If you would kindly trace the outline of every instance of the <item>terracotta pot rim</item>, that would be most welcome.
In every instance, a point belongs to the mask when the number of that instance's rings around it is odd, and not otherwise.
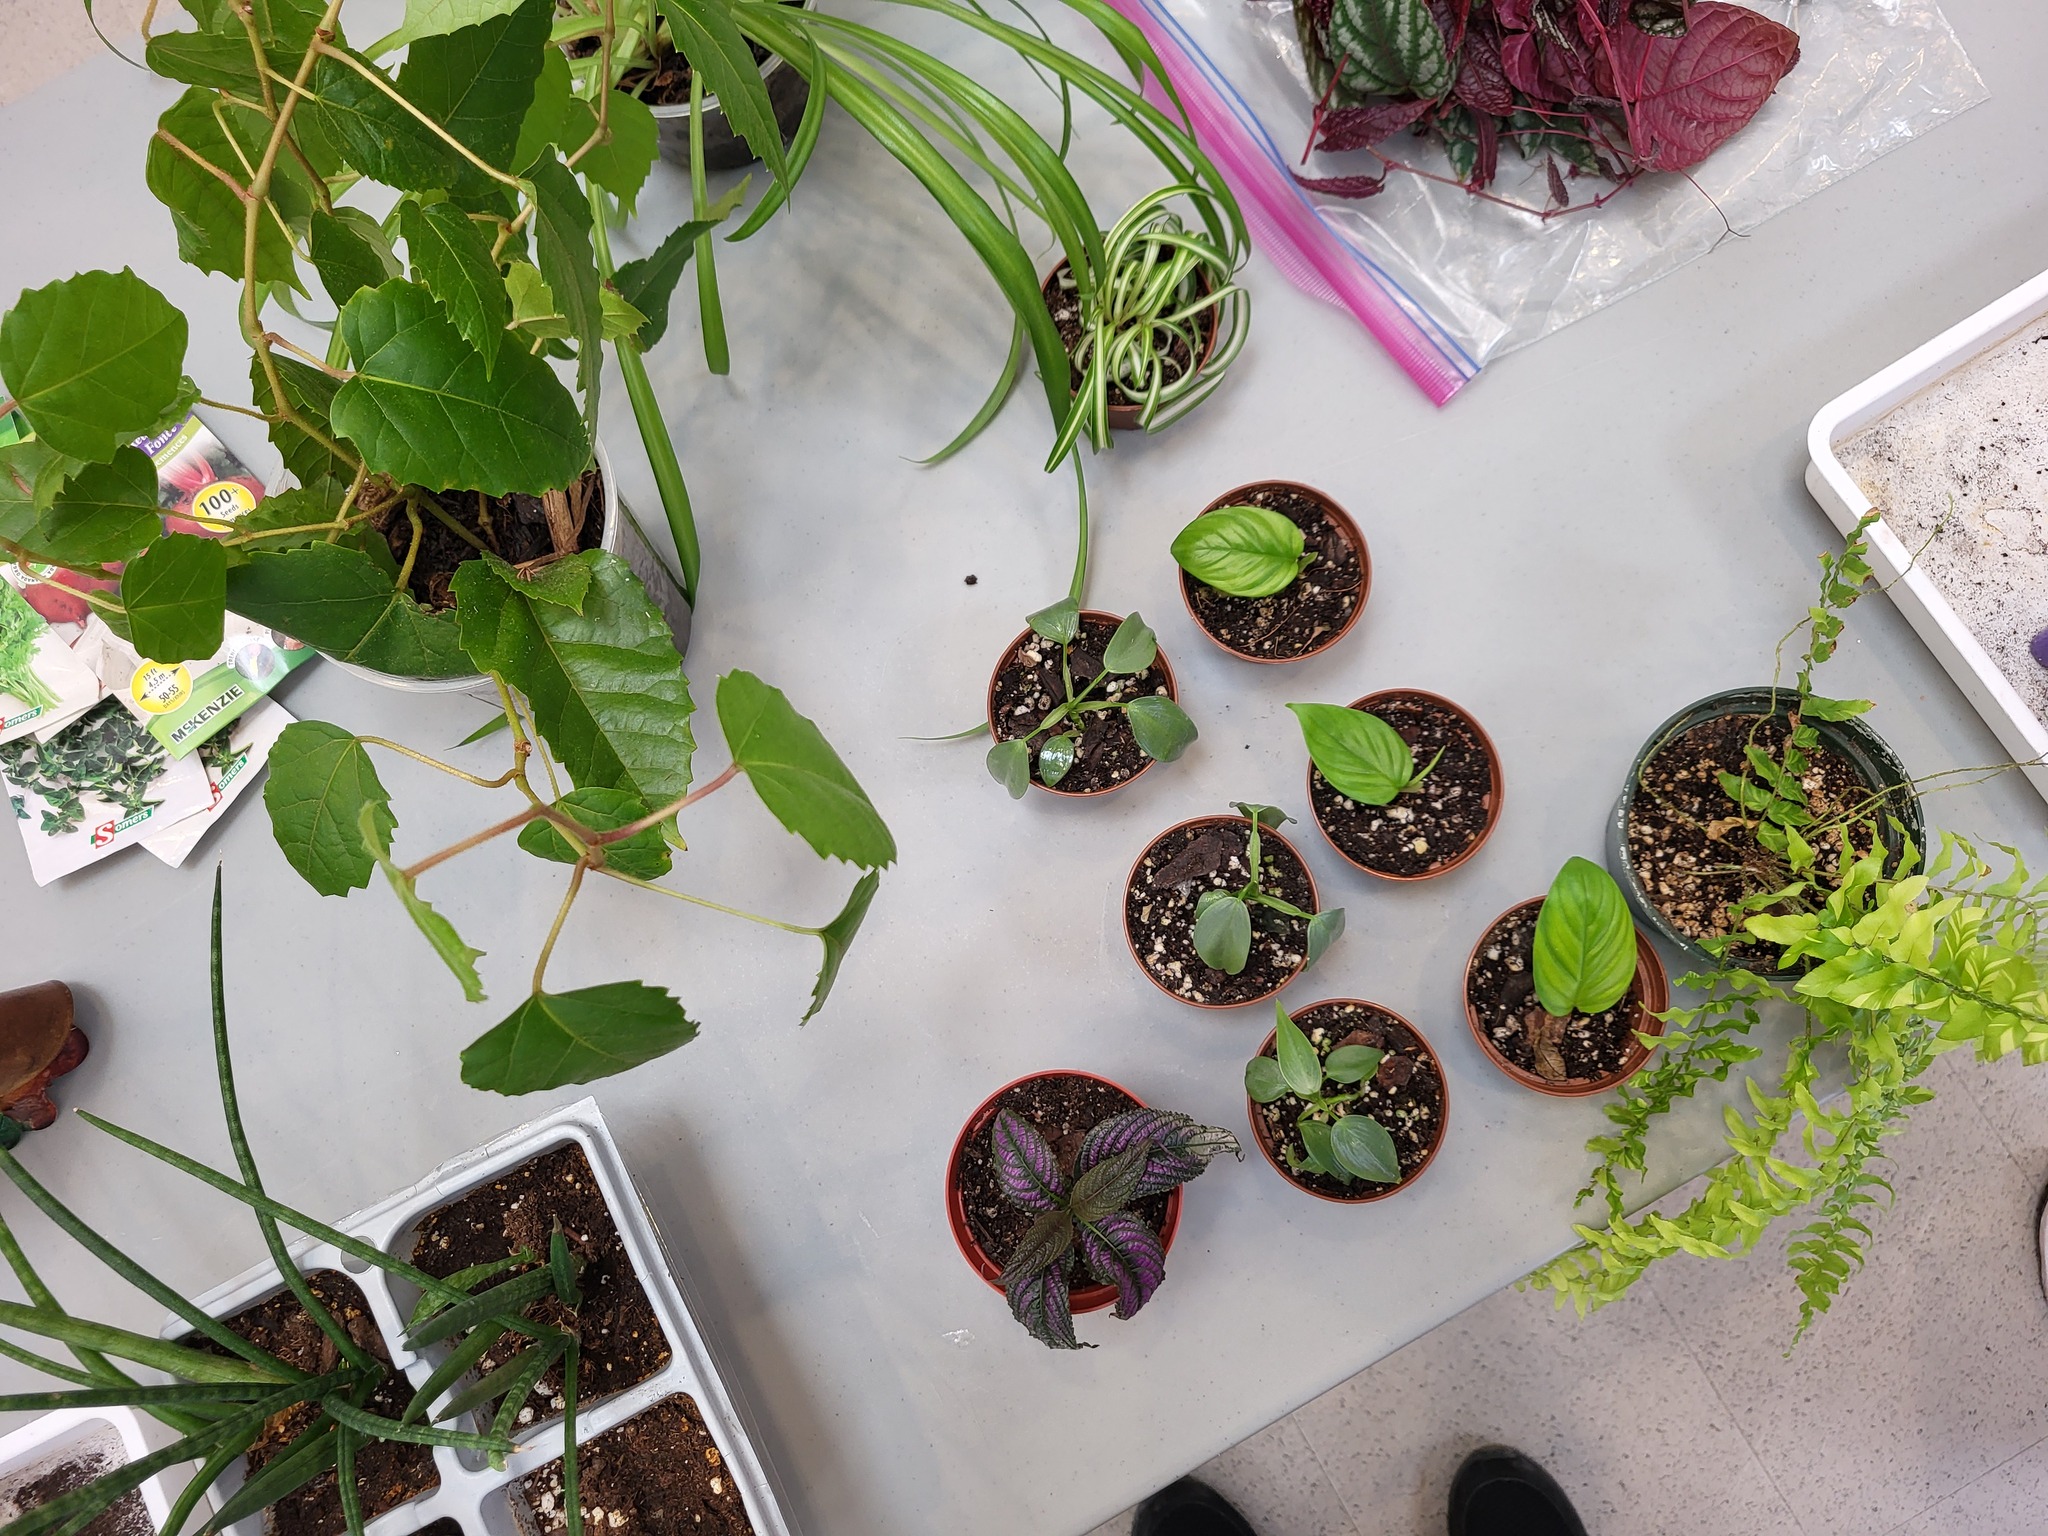
[[[1001,1269],[975,1239],[967,1220],[957,1178],[959,1159],[971,1135],[992,1119],[997,1100],[1015,1088],[1041,1079],[1057,1077],[1083,1078],[1103,1083],[1128,1097],[1136,1107],[1146,1107],[1144,1101],[1120,1082],[1080,1069],[1044,1069],[1019,1076],[995,1090],[966,1118],[949,1154],[945,1170],[944,1193],[947,1220],[956,1244],[971,1270],[999,1294]],[[1115,1303],[1118,1293],[1114,1286],[1088,1285],[1069,1288],[1070,1310],[1077,1315],[1098,1311]],[[1164,1253],[1171,1250],[1181,1213],[1182,1188],[1177,1186],[1167,1194],[1167,1205],[1158,1233]]]
[[[1489,936],[1505,921],[1528,908],[1539,907],[1546,897],[1538,896],[1517,902],[1491,920],[1482,930],[1469,953],[1461,977],[1462,998],[1467,1024],[1486,1057],[1507,1076],[1525,1087],[1554,1098],[1584,1098],[1615,1088],[1640,1071],[1650,1061],[1650,1050],[1634,1039],[1621,1066],[1605,1077],[1580,1084],[1555,1084],[1509,1061],[1495,1046],[1470,1000],[1470,975]],[[1636,944],[1635,984],[1640,991],[1632,1029],[1661,1036],[1664,1022],[1654,1016],[1669,1007],[1668,974],[1647,933],[1632,923]]]
[[[1171,991],[1143,962],[1137,951],[1128,920],[1124,918],[1121,924],[1133,962],[1148,981],[1176,1002],[1201,1009],[1222,1012],[1271,1000],[1306,971],[1306,956],[1302,965],[1268,992],[1239,1002],[1225,1003],[1199,1002]],[[1137,855],[1126,878],[1123,892],[1128,897],[1146,857],[1163,839],[1187,827],[1209,823],[1250,825],[1252,818],[1220,813],[1184,819],[1156,834]],[[1312,870],[1292,841],[1273,828],[1264,828],[1260,837],[1278,841],[1297,860],[1309,884],[1312,912],[1321,913],[1320,894]]]
[[[1143,764],[1124,781],[1095,789],[1070,790],[1041,783],[1035,775],[1027,780],[1031,787],[1066,799],[1083,800],[1113,793],[1129,786],[1157,766],[1157,761],[1146,755]],[[992,669],[986,693],[985,711],[992,740],[995,736],[994,703],[996,685],[1007,660],[1028,637],[1036,633],[1028,624],[1002,651]],[[1162,644],[1157,650],[1155,663],[1164,675],[1168,698],[1178,703],[1177,680]],[[1127,615],[1119,615],[1103,610],[1081,609],[1080,619],[1097,619],[1119,625]]]
[[[1135,404],[1110,404],[1108,411],[1109,424],[1113,431],[1133,431],[1142,429],[1142,407]],[[1192,371],[1194,375],[1199,375],[1208,365],[1216,348],[1221,328],[1220,317],[1211,324],[1202,352]],[[1046,295],[1061,272],[1071,269],[1069,262],[1063,255],[1047,273],[1040,285],[1041,296]],[[1214,288],[1205,268],[1196,268],[1196,275],[1205,288]]]
[[[1359,598],[1345,622],[1315,647],[1295,656],[1259,656],[1227,644],[1204,624],[1192,602],[1192,586],[1201,585],[1190,573],[1176,565],[1184,605],[1197,630],[1227,654],[1253,664],[1283,666],[1310,660],[1329,651],[1347,636],[1360,620],[1370,597],[1372,568],[1368,546],[1354,519],[1326,493],[1303,482],[1283,479],[1262,479],[1238,485],[1210,502],[1198,516],[1205,516],[1251,492],[1274,487],[1295,491],[1318,503],[1328,520],[1348,538],[1357,552],[1361,568]]]
[[[1504,777],[1500,755],[1489,734],[1471,712],[1441,694],[1420,688],[1397,687],[1378,690],[1352,701],[1346,708],[1358,709],[1375,702],[1399,698],[1422,699],[1455,713],[1472,729],[1486,755],[1493,779],[1492,802],[1487,819],[1478,837],[1455,856],[1418,874],[1400,874],[1381,870],[1358,861],[1335,841],[1316,810],[1312,788],[1316,771],[1312,758],[1308,766],[1306,780],[1311,818],[1331,848],[1352,867],[1381,879],[1408,884],[1433,879],[1453,871],[1474,857],[1490,839],[1501,818],[1504,801]]]
[[[1421,1164],[1401,1182],[1374,1192],[1355,1196],[1332,1195],[1302,1184],[1289,1172],[1267,1140],[1259,1106],[1247,1095],[1245,1101],[1253,1139],[1269,1163],[1290,1187],[1318,1199],[1345,1206],[1365,1205],[1396,1197],[1416,1184],[1434,1161],[1447,1137],[1450,1099],[1449,1080],[1441,1058],[1422,1031],[1407,1018],[1385,1005],[1361,998],[1336,997],[1319,1000],[1289,1014],[1297,1020],[1317,1008],[1338,1004],[1372,1009],[1399,1022],[1415,1037],[1434,1065],[1443,1091],[1437,1135]],[[1278,1025],[1267,1034],[1255,1055],[1263,1055],[1274,1046]]]

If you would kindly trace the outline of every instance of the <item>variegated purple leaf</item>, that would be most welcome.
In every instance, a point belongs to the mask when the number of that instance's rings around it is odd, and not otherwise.
[[[1017,1207],[1033,1211],[1053,1210],[1065,1188],[1054,1151],[1034,1127],[1012,1111],[1002,1108],[996,1115],[991,1134],[991,1151],[1005,1196]]]
[[[1205,1170],[1206,1164],[1183,1153],[1162,1149],[1154,1149],[1132,1197],[1134,1201],[1148,1198],[1167,1192],[1197,1177]]]
[[[1074,1166],[1077,1177],[1098,1163],[1144,1142],[1162,1147],[1177,1128],[1191,1123],[1190,1117],[1177,1112],[1150,1108],[1138,1108],[1122,1112],[1099,1123],[1087,1133],[1077,1153]]]
[[[1164,1279],[1165,1252],[1159,1236],[1137,1215],[1119,1210],[1082,1229],[1081,1250],[1089,1271],[1099,1282],[1117,1286],[1116,1317],[1128,1320],[1147,1302]]]
[[[1076,1339],[1069,1297],[1069,1274],[1072,1260],[1068,1255],[1048,1269],[1019,1278],[1004,1289],[1012,1314],[1032,1336],[1053,1349],[1076,1349],[1086,1347]]]
[[[1076,1159],[1077,1173],[1139,1141],[1150,1141],[1155,1149],[1132,1199],[1142,1199],[1165,1192],[1198,1176],[1214,1157],[1227,1152],[1241,1160],[1244,1154],[1236,1138],[1225,1129],[1203,1125],[1178,1112],[1146,1108],[1127,1111],[1097,1125],[1084,1140]]]
[[[1006,1288],[1015,1280],[1044,1271],[1060,1263],[1068,1254],[1073,1244],[1074,1220],[1064,1208],[1041,1213],[1007,1258],[1002,1279]]]

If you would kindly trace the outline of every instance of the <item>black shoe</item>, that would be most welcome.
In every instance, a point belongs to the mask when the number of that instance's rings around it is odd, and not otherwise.
[[[1448,1513],[1448,1536],[1586,1536],[1585,1528],[1561,1488],[1542,1467],[1518,1451],[1502,1446],[1487,1446],[1470,1453],[1455,1475],[1451,1488]]]
[[[1245,1518],[1215,1490],[1191,1478],[1183,1478],[1145,1500],[1135,1513],[1132,1536],[1257,1536]]]

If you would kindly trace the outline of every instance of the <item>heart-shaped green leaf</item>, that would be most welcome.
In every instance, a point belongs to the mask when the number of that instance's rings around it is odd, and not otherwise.
[[[1391,726],[1374,714],[1347,707],[1316,703],[1290,703],[1287,707],[1297,715],[1307,749],[1318,772],[1342,795],[1361,804],[1380,806],[1389,803],[1416,779],[1412,749]]]
[[[1306,956],[1304,969],[1315,964],[1342,933],[1344,929],[1344,909],[1334,908],[1317,912],[1309,921],[1306,938]]]
[[[121,581],[121,597],[134,647],[144,658],[167,662],[209,658],[221,646],[226,599],[227,558],[225,548],[213,538],[174,533],[158,540],[125,567]]]
[[[1223,593],[1249,599],[1273,595],[1291,585],[1304,567],[1304,540],[1301,528],[1280,513],[1258,506],[1232,505],[1205,513],[1186,526],[1174,540],[1170,550],[1177,563],[1199,582]]]
[[[625,218],[635,214],[637,196],[658,154],[658,127],[651,108],[627,91],[611,90],[605,103],[609,140],[594,147],[577,163],[577,172],[618,198]],[[593,136],[598,120],[593,104],[575,97],[565,119],[565,152],[574,153]]]
[[[897,855],[893,838],[866,794],[812,721],[796,712],[782,693],[749,673],[737,670],[719,679],[714,703],[734,762],[746,773],[763,801],[786,829],[800,836],[822,857],[836,857],[869,869],[891,864]]]
[[[1260,1055],[1248,1062],[1245,1071],[1245,1083],[1247,1094],[1255,1103],[1264,1104],[1275,1102],[1288,1092],[1287,1083],[1276,1061],[1271,1057]]]
[[[829,996],[845,957],[865,918],[879,885],[879,872],[870,869],[856,884],[839,914],[817,932],[824,945],[824,956],[814,985],[811,1002],[799,1023],[806,1023],[820,1011]]]
[[[1329,24],[1329,53],[1343,61],[1343,83],[1361,92],[1433,98],[1444,94],[1450,87],[1452,75],[1451,53],[1426,0],[1333,0]]]
[[[1193,924],[1193,944],[1204,964],[1233,976],[1241,973],[1247,964],[1251,939],[1250,913],[1246,903],[1233,895],[1219,891],[1212,893],[1222,899],[1206,903]]]
[[[1122,621],[1105,648],[1103,658],[1104,669],[1112,673],[1135,676],[1151,667],[1157,655],[1156,636],[1139,614],[1133,612]]]
[[[1021,738],[996,742],[986,755],[986,765],[990,774],[1016,800],[1023,799],[1028,789],[1031,773],[1031,754],[1027,742]]]
[[[24,293],[0,320],[0,379],[48,450],[91,462],[111,460],[117,448],[153,427],[180,391],[187,338],[187,320],[157,291],[125,267],[121,272],[89,271]]]
[[[353,734],[324,722],[302,721],[288,725],[271,748],[264,798],[275,839],[288,861],[319,894],[337,896],[365,887],[376,864],[363,839],[363,816],[372,813],[380,844],[386,848],[397,823],[387,793],[363,744]]]
[[[474,1088],[514,1095],[590,1081],[622,1072],[681,1047],[696,1036],[699,1027],[687,1017],[679,1001],[663,989],[629,980],[556,994],[543,992],[528,997],[504,1020],[468,1046],[462,1053],[462,1081]]]
[[[554,808],[595,832],[610,832],[643,818],[650,809],[639,796],[615,789],[589,787],[574,789],[555,802]],[[672,855],[658,827],[651,827],[605,847],[605,867],[639,879],[658,879],[672,868]],[[519,833],[519,846],[531,855],[559,863],[574,864],[580,856],[554,823],[544,819],[531,822]]]
[[[1037,762],[1039,777],[1048,787],[1056,787],[1073,767],[1076,760],[1078,744],[1077,738],[1072,733],[1060,733],[1045,740],[1039,748]]]
[[[1401,1176],[1397,1151],[1389,1132],[1375,1120],[1363,1114],[1351,1113],[1342,1117],[1331,1127],[1330,1146],[1337,1167],[1357,1177],[1380,1183],[1398,1183]]]
[[[110,463],[87,465],[58,492],[50,512],[44,515],[31,541],[35,550],[54,563],[70,567],[121,562],[132,558],[163,532],[156,469],[149,456],[130,446],[118,449]]]
[[[1536,993],[1545,1011],[1557,1016],[1600,1013],[1619,1001],[1633,981],[1637,955],[1636,935],[1624,898],[1616,882],[1599,866],[1576,855],[1564,863],[1544,900],[1535,924],[1532,970]]]
[[[1067,598],[1028,616],[1027,622],[1033,631],[1056,644],[1069,644],[1078,636],[1080,625],[1078,601]]]
[[[1194,723],[1174,700],[1162,694],[1140,696],[1132,701],[1125,711],[1138,746],[1150,757],[1161,762],[1175,761],[1199,735]]]

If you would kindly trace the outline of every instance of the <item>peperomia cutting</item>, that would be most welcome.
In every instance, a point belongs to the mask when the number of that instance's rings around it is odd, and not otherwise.
[[[1170,550],[1177,564],[1197,581],[1232,596],[1251,599],[1274,595],[1289,586],[1318,556],[1305,550],[1304,532],[1294,521],[1268,508],[1250,505],[1223,506],[1197,517],[1175,537]]]
[[[1344,930],[1344,911],[1339,907],[1308,914],[1264,887],[1266,868],[1261,846],[1261,833],[1293,819],[1277,807],[1238,803],[1234,807],[1250,821],[1245,859],[1247,878],[1240,887],[1206,889],[1197,900],[1192,936],[1195,949],[1205,963],[1229,975],[1240,975],[1249,960],[1255,907],[1307,922],[1305,970],[1313,965]]]
[[[1418,768],[1410,745],[1390,725],[1372,713],[1347,707],[1318,703],[1290,703],[1287,707],[1297,716],[1305,743],[1316,768],[1339,793],[1360,804],[1382,806],[1393,803],[1399,795],[1417,789],[1442,755],[1443,748],[1428,763]]]
[[[1248,1062],[1244,1074],[1246,1092],[1255,1104],[1267,1105],[1292,1095],[1299,1105],[1295,1125],[1306,1153],[1297,1155],[1289,1144],[1281,1151],[1293,1172],[1325,1175],[1347,1185],[1358,1179],[1387,1184],[1399,1183],[1401,1172],[1398,1153],[1388,1128],[1369,1115],[1353,1107],[1375,1075],[1386,1052],[1360,1044],[1340,1044],[1323,1057],[1281,1005],[1276,1003],[1275,1056],[1257,1055]]]
[[[1069,1172],[1062,1169],[1060,1157],[1032,1125],[1008,1108],[997,1112],[990,1134],[990,1147],[1006,1199],[1036,1218],[1003,1267],[1002,1284],[1013,1314],[1032,1336],[1051,1348],[1084,1348],[1075,1335],[1069,1293],[1078,1260],[1098,1283],[1117,1287],[1116,1317],[1127,1320],[1143,1307],[1164,1280],[1164,1248],[1158,1233],[1131,1206],[1193,1180],[1221,1153],[1243,1157],[1237,1140],[1228,1130],[1199,1124],[1177,1112],[1138,1107],[1100,1122],[1082,1138]]]

